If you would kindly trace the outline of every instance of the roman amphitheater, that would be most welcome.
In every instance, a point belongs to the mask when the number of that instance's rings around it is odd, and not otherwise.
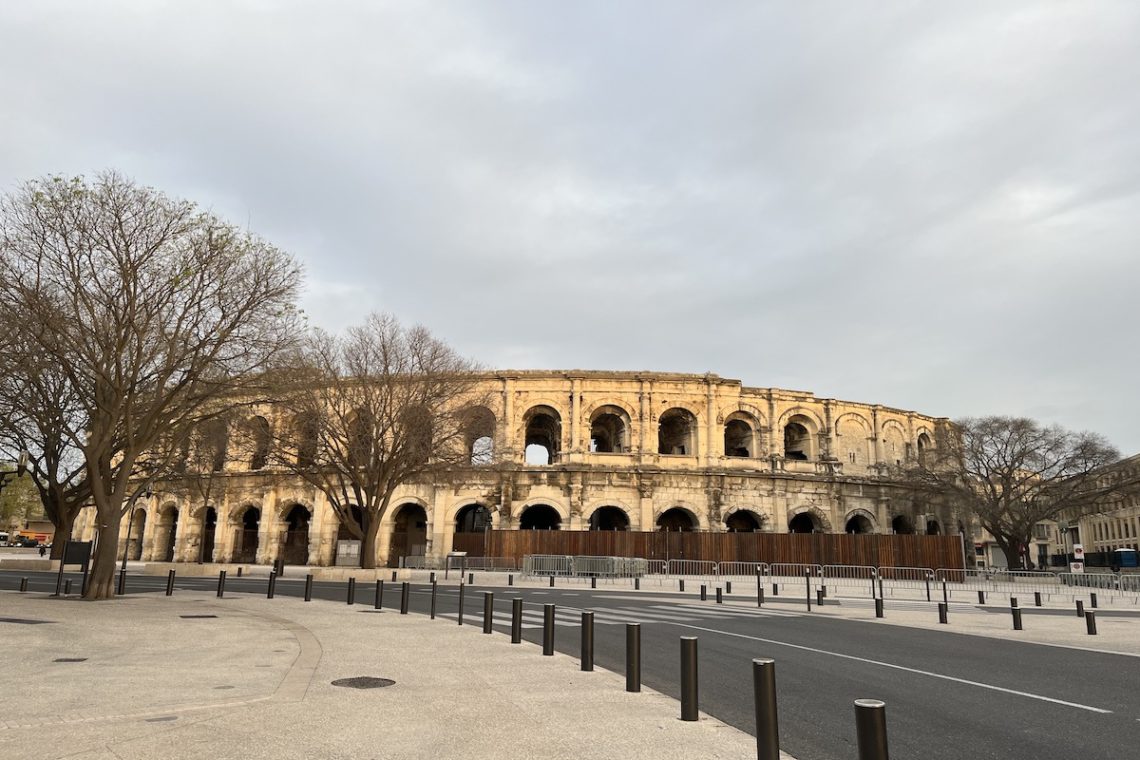
[[[947,420],[879,405],[815,397],[811,392],[749,387],[717,375],[584,371],[497,371],[483,378],[490,400],[469,435],[471,466],[438,482],[412,482],[399,490],[380,528],[377,563],[395,564],[403,556],[439,557],[451,550],[456,533],[527,529],[904,533],[960,532],[957,520],[914,503],[889,477],[889,467],[925,455]],[[121,533],[130,557],[150,561],[270,563],[279,558],[291,564],[332,565],[352,550],[331,509],[315,489],[272,467],[256,443],[251,451],[230,451],[209,502],[155,486],[154,494],[138,500]],[[89,509],[78,521],[79,533],[89,539],[95,530]],[[254,425],[281,424],[266,409]]]

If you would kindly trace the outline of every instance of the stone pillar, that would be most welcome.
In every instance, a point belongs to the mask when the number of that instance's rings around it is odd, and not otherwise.
[[[144,503],[141,507],[136,504],[131,504],[131,511],[134,512],[142,508],[145,512],[146,516],[141,537],[142,549],[140,556],[142,561],[154,561],[154,549],[155,537],[158,519],[153,510],[150,509],[148,504]],[[132,532],[138,530],[138,525],[132,525]],[[138,517],[136,514],[135,518],[137,521]]]
[[[882,463],[881,439],[881,431],[878,413],[879,411],[879,406],[872,406],[873,443],[872,452],[874,465],[878,465]]]
[[[502,413],[495,448],[495,458],[500,461],[510,461],[514,459],[518,459],[514,436],[516,431],[515,424],[513,398],[513,382],[511,378],[503,377],[502,382]]]
[[[646,390],[646,382],[643,378],[640,382],[639,401],[639,435],[637,457],[639,462],[643,462],[647,449],[647,441],[648,429],[650,425],[650,404],[651,396]]]
[[[198,552],[201,542],[201,521],[195,519],[189,506],[179,510],[179,519],[176,531],[175,546],[173,561],[178,562],[195,562],[198,557]]]
[[[280,518],[277,512],[277,501],[275,493],[264,498],[259,506],[260,512],[260,519],[258,531],[258,546],[255,558],[255,564],[271,564],[276,560],[281,539]]]
[[[717,457],[718,446],[714,441],[721,440],[719,448],[723,448],[723,435],[717,436],[717,422],[715,408],[716,385],[711,377],[706,377],[707,398],[706,407],[706,437],[704,448],[706,465],[712,468]],[[719,451],[722,456],[724,451]]]
[[[581,426],[579,417],[581,413],[580,394],[580,378],[571,378],[570,404],[569,408],[570,420],[570,439],[567,454],[567,461],[574,461],[582,449],[580,440],[581,436]]]
[[[789,501],[787,496],[785,484],[777,480],[774,484],[774,488],[772,496],[773,504],[773,532],[778,533],[788,533],[788,515]]]
[[[784,452],[782,436],[782,431],[779,427],[779,421],[776,415],[776,409],[775,400],[770,390],[768,393],[768,415],[769,419],[768,434],[768,452],[770,456],[778,454],[782,456]]]

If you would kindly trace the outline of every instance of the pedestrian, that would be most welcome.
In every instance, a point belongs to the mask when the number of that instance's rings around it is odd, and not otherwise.
[[[47,551],[45,546],[41,544],[39,547],[39,555],[41,558],[45,556]]]

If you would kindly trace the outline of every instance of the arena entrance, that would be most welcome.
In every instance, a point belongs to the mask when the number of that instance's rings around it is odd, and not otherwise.
[[[399,507],[395,516],[388,554],[388,567],[399,567],[401,558],[408,557],[422,557],[426,554],[427,524],[427,513],[421,505],[408,503]]]

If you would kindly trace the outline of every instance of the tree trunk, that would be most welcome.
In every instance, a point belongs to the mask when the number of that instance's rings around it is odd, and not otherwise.
[[[1006,544],[999,542],[999,548],[1001,548],[1006,558],[1008,569],[1013,570],[1022,569],[1022,558],[1019,549],[1020,544],[1016,541]]]
[[[62,560],[65,546],[71,536],[76,516],[76,512],[69,510],[60,510],[58,521],[54,521],[55,533],[53,538],[50,556],[50,560]]]
[[[88,586],[84,598],[90,600],[99,600],[114,598],[118,553],[118,541],[121,521],[117,519],[103,520],[101,517],[98,532],[98,542]]]
[[[361,549],[361,569],[375,569],[377,566],[376,552],[378,531],[381,521],[378,517],[372,516],[367,517],[367,523],[364,527]]]

